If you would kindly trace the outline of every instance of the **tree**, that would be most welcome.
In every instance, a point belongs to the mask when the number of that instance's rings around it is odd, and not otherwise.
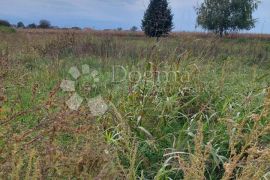
[[[40,20],[39,26],[37,27],[41,28],[46,29],[51,27],[51,23],[47,20]]]
[[[81,30],[81,28],[79,27],[73,27],[70,29],[77,30]]]
[[[124,30],[122,29],[124,28],[119,27],[115,30],[120,31]]]
[[[149,5],[144,15],[144,17],[142,21],[142,29],[148,37],[156,37],[158,41],[159,36],[160,37],[168,35],[168,34],[173,28],[173,24],[172,19],[173,21],[173,16],[170,8],[169,8],[167,0],[151,0]]]
[[[259,1],[257,0],[204,0],[200,7],[196,8],[197,16],[197,24],[204,29],[212,31],[222,36],[230,31],[237,31],[245,29],[249,30],[255,26],[256,21],[252,16],[253,12],[257,9]]]
[[[38,26],[34,23],[30,24],[26,27],[32,29],[38,28],[36,27]]]
[[[134,26],[132,26],[130,30],[130,31],[135,32],[138,30],[138,27]]]
[[[4,20],[0,20],[0,26],[5,26],[10,27],[11,25],[8,21]]]
[[[18,22],[17,24],[17,28],[25,28],[25,24],[24,26],[23,22]]]

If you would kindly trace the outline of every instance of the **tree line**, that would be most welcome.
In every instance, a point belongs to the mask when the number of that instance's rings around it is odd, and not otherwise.
[[[227,34],[232,31],[249,30],[255,27],[256,19],[253,18],[253,12],[258,8],[259,0],[205,0],[199,7],[195,8],[197,15],[197,26],[199,26],[203,29],[214,32],[220,36]],[[142,29],[148,37],[156,37],[158,38],[167,35],[173,28],[173,15],[170,7],[167,0],[150,0],[150,3],[144,15],[142,22]]]
[[[21,21],[16,24],[18,25],[13,25],[8,22],[9,21],[4,20],[0,20],[0,26],[12,27],[21,28],[44,28],[44,29],[48,28],[52,28],[50,21],[46,20],[40,20],[39,24],[38,25],[34,23],[28,24],[30,25],[25,26],[23,22],[21,22]]]
[[[258,7],[260,0],[204,0],[200,6],[195,8],[197,15],[197,22],[196,26],[198,26],[205,30],[213,32],[221,36],[228,34],[230,32],[234,32],[242,30],[249,30],[255,27],[256,19],[253,18],[253,13]],[[173,22],[173,16],[172,11],[167,0],[151,0],[144,14],[141,25],[141,29],[145,32],[146,35],[150,37],[154,37],[158,38],[166,36],[171,32],[174,27]],[[16,26],[18,28],[53,28],[48,20],[40,20],[39,24],[37,25],[33,23],[26,26],[22,22],[18,22]],[[0,26],[10,26],[12,25],[8,22],[0,19]],[[137,31],[138,29],[135,25],[129,31]],[[74,27],[71,29],[81,29],[78,27]],[[122,29],[121,27],[116,30],[121,31]]]
[[[51,25],[50,21],[46,20],[40,20],[39,24],[38,25],[34,23],[28,24],[26,27],[23,22],[19,22],[15,25],[10,24],[8,21],[0,19],[0,26],[12,27],[19,28],[36,29],[36,28],[51,29],[60,29],[59,27]],[[138,27],[136,26],[132,26],[129,30],[129,31],[134,32],[138,31]],[[119,27],[115,29],[104,29],[104,31],[113,30],[120,31],[124,30],[120,27]],[[72,27],[70,28],[60,28],[62,29],[68,29],[81,30],[81,28],[79,27]]]

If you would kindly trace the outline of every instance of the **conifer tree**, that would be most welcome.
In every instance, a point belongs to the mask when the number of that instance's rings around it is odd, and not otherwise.
[[[150,0],[150,3],[144,15],[144,17],[142,21],[142,29],[148,37],[156,37],[157,39],[160,37],[168,35],[168,34],[173,28],[173,24],[172,19],[173,21],[173,16],[170,8],[169,7],[167,0]]]

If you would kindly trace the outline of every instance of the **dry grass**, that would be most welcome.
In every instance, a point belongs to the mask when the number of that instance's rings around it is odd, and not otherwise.
[[[0,164],[0,179],[7,179],[189,179],[267,179],[270,169],[270,150],[269,144],[270,128],[269,115],[270,109],[269,72],[269,36],[244,34],[239,37],[233,35],[223,40],[208,34],[198,33],[175,33],[157,43],[154,39],[145,38],[142,33],[120,32],[81,31],[51,30],[20,30],[15,34],[0,34],[2,40],[0,44]],[[65,103],[71,94],[62,92],[60,88],[61,80],[67,78],[69,67],[79,66],[86,64],[99,70],[101,82],[97,92],[103,96],[109,106],[107,113],[95,118],[85,104],[77,111],[71,111]],[[149,72],[137,81],[135,75],[122,83],[111,83],[111,71],[113,65],[123,65],[128,72]],[[158,79],[159,72],[176,72],[174,77]],[[118,77],[124,76],[119,72]]]

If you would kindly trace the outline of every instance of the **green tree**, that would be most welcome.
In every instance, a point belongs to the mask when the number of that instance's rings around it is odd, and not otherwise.
[[[8,21],[4,20],[1,20],[0,18],[0,26],[5,26],[10,27],[11,25]]]
[[[130,29],[130,31],[135,32],[138,30],[138,27],[134,26],[133,25]]]
[[[197,24],[204,29],[212,31],[222,36],[230,31],[249,30],[255,26],[256,19],[253,19],[253,13],[258,7],[259,0],[204,0],[200,7],[196,8],[197,16]]]
[[[38,28],[36,27],[38,26],[34,23],[30,24],[26,27],[32,29]]]
[[[79,27],[75,27],[77,26],[73,27],[70,29],[77,30],[81,30],[81,28]]]
[[[17,28],[25,28],[25,26],[23,22],[18,22],[17,24]]]
[[[157,39],[160,37],[168,35],[168,34],[173,28],[173,24],[172,19],[173,21],[173,16],[170,8],[169,7],[167,0],[151,0],[149,5],[144,15],[144,17],[142,21],[142,29],[148,37],[157,37]]]
[[[51,27],[51,23],[47,20],[40,20],[39,26],[37,27],[41,28],[46,29]]]
[[[124,30],[122,29],[124,28],[119,27],[115,30],[120,31]]]

